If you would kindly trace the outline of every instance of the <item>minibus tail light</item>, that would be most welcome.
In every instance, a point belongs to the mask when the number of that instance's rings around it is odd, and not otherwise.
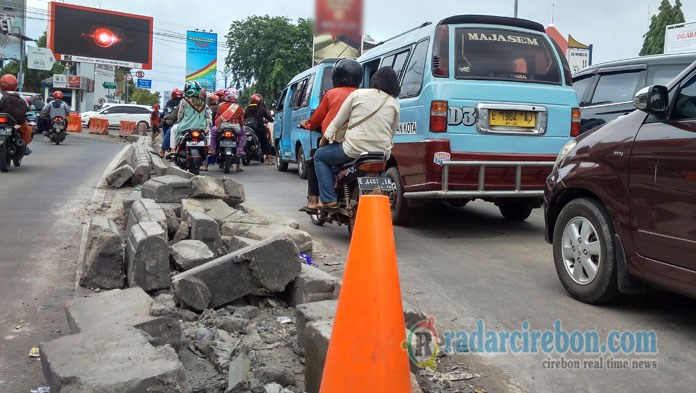
[[[449,77],[449,30],[448,25],[439,25],[436,30],[433,49],[432,68],[434,76],[441,77]]]
[[[576,137],[580,135],[581,123],[581,113],[579,108],[572,108],[571,125],[571,129],[570,136],[572,137]]]
[[[448,101],[431,101],[430,128],[430,132],[447,132],[448,112]]]

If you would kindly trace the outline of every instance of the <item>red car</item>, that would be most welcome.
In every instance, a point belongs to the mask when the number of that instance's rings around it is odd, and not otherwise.
[[[638,91],[633,100],[638,110],[582,135],[565,146],[560,153],[552,172],[546,181],[545,200],[546,240],[553,244],[553,256],[557,273],[566,290],[577,299],[589,303],[607,302],[621,293],[640,293],[650,286],[660,287],[696,298],[696,62],[665,86],[650,86]]]

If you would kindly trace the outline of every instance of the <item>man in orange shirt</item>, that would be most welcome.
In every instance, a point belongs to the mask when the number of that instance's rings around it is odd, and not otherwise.
[[[332,79],[334,88],[327,91],[321,101],[318,107],[309,120],[305,120],[301,122],[300,126],[308,130],[318,130],[320,127],[322,133],[327,129],[329,125],[335,117],[342,105],[350,93],[358,88],[362,81],[362,68],[357,61],[350,59],[342,59],[337,62],[334,68]],[[316,149],[310,151],[310,158],[307,162],[308,200],[308,204],[299,210],[312,213],[316,211],[319,199],[319,191],[318,182],[314,166],[313,156]]]

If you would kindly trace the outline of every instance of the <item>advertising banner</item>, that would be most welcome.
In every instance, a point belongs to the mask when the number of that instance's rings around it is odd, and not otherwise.
[[[20,59],[20,51],[22,39],[21,37],[25,35],[25,20],[26,0],[3,0],[0,9],[0,59]]]
[[[316,0],[315,29],[315,35],[313,39],[313,58],[314,64],[318,64],[325,58],[345,57],[356,58],[360,56],[362,43],[363,5],[363,0]]]
[[[144,16],[129,14],[62,3],[50,2],[49,7],[48,47],[52,50],[56,58],[61,60],[101,64],[133,68],[152,69],[152,42],[153,18]]]
[[[198,81],[204,89],[209,91],[216,90],[217,54],[217,34],[197,31],[187,31],[186,77],[186,81]]]
[[[696,52],[696,22],[690,22],[688,23],[666,26],[664,53],[666,54],[672,54],[681,53]]]

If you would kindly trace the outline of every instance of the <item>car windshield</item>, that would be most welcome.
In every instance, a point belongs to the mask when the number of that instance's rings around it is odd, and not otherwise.
[[[561,84],[561,73],[553,48],[543,35],[502,29],[480,28],[456,28],[455,33],[455,78],[460,79],[478,79],[531,82]]]

